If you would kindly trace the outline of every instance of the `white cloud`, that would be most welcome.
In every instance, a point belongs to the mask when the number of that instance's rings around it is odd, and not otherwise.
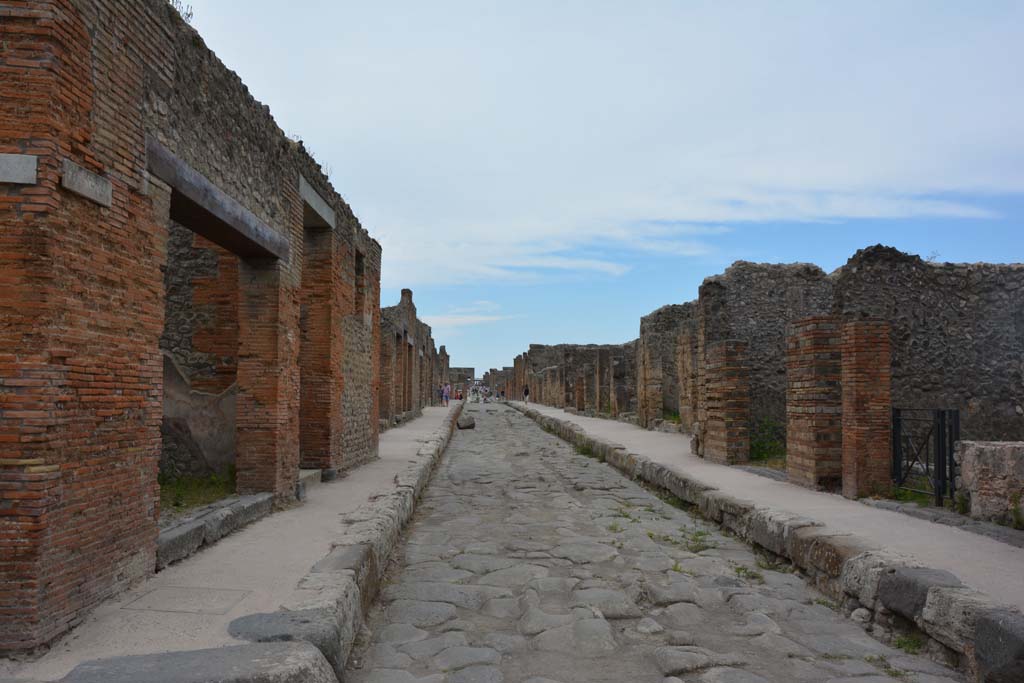
[[[1024,60],[1024,5],[1009,0],[980,3],[888,2],[815,3],[801,2],[746,3],[586,0],[480,3],[475,0],[442,0],[436,3],[313,3],[283,14],[272,0],[233,3],[194,0],[195,23],[217,52],[273,110],[285,128],[296,131],[334,170],[334,184],[385,248],[385,285],[413,286],[422,282],[534,282],[559,272],[623,275],[629,266],[606,255],[620,249],[692,258],[712,253],[723,230],[770,221],[838,221],[857,218],[986,217],[976,196],[1024,191],[1024,87],[1017,71]],[[236,31],[239,13],[248,16],[245,32]]]
[[[433,315],[423,316],[423,321],[433,328],[443,329],[448,329],[479,325],[509,319],[509,316],[491,315],[449,314],[447,315]]]

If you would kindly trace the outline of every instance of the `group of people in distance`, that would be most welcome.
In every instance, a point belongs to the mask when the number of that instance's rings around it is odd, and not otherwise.
[[[442,384],[439,384],[438,393],[439,400],[443,407],[447,407],[451,398],[453,398],[453,392],[450,383],[446,383]],[[457,400],[462,400],[463,396],[461,388],[454,392],[454,398]]]
[[[506,394],[505,390],[500,390],[491,396],[492,392],[490,388],[486,386],[478,385],[471,388],[471,396],[474,400],[479,401],[488,402],[493,399],[500,400],[506,400]],[[463,392],[461,388],[455,391],[454,395],[450,383],[439,384],[438,393],[439,400],[442,406],[447,407],[451,398],[458,400],[463,400]],[[529,388],[524,386],[523,393],[523,401],[529,403]]]

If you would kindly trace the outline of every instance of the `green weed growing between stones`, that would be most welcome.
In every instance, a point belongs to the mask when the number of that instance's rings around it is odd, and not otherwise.
[[[764,418],[755,427],[750,437],[750,459],[754,461],[769,461],[781,459],[784,461],[786,455],[785,434],[785,425],[769,418]]]
[[[912,655],[917,654],[921,651],[923,644],[922,640],[917,635],[904,635],[896,637],[893,643],[894,647]]]
[[[181,511],[210,504],[235,493],[235,471],[233,465],[225,475],[212,475],[205,477],[186,476],[180,477],[168,477],[162,474],[158,478],[161,509]]]

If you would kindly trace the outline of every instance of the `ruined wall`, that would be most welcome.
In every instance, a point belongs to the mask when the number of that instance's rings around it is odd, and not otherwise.
[[[420,414],[423,408],[439,404],[440,363],[430,327],[418,319],[412,291],[403,288],[400,301],[397,305],[381,309],[378,340],[381,374],[384,383],[379,395],[379,421],[386,428]],[[458,369],[446,369],[446,374],[457,373]]]
[[[679,382],[679,408],[680,426],[683,431],[691,432],[697,419],[698,409],[698,353],[697,322],[694,318],[680,331],[679,338],[676,348],[676,371]]]
[[[965,440],[1024,440],[1024,265],[931,263],[888,247],[877,246],[858,251],[846,264],[831,275],[835,290],[834,313],[845,320],[872,317],[890,321],[892,329],[892,358],[893,402],[899,408],[958,408],[961,412],[961,434]]]
[[[679,421],[682,385],[678,355],[682,334],[694,324],[695,303],[667,305],[641,318],[637,357],[638,375],[637,391],[639,424],[646,427],[656,420],[668,419],[674,421]]]
[[[342,415],[344,427],[341,431],[342,458],[339,468],[347,469],[376,458],[378,454],[379,420],[379,407],[378,398],[382,387],[380,373],[381,328],[380,285],[382,252],[380,244],[370,237],[366,231],[352,227],[350,244],[344,245],[342,280],[353,282],[352,288],[344,290],[346,297],[343,303],[341,327],[345,346],[342,356]],[[346,220],[356,222],[355,216],[349,215]]]
[[[638,355],[639,340],[611,348],[611,363],[612,361],[610,395],[611,407],[611,415],[617,417],[627,417],[636,414],[638,399],[637,395],[638,381]]]
[[[453,392],[457,392],[458,390],[462,390],[464,396],[468,396],[469,391],[472,386],[475,375],[475,368],[467,367],[449,367],[449,375]]]
[[[1024,527],[1024,442],[993,442],[961,441],[956,444],[955,458],[959,467],[957,489],[969,504],[969,513],[972,518],[1004,524],[1019,528]]]
[[[0,507],[9,512],[0,523],[0,612],[11,616],[0,622],[0,650],[25,650],[49,641],[80,620],[85,611],[154,569],[163,394],[164,278],[172,219],[238,256],[237,426],[236,439],[239,491],[272,491],[282,503],[294,498],[300,448],[300,305],[306,221],[300,174],[337,220],[330,239],[335,255],[363,240],[367,263],[379,263],[380,253],[301,145],[288,140],[267,111],[164,0],[43,0],[6,3],[0,29],[0,128],[9,133],[0,140],[0,153],[31,158],[37,172],[17,184],[0,180],[0,222],[5,226],[0,268],[7,278],[0,290],[0,348],[18,350],[0,357],[3,381],[0,441],[8,444],[0,473],[7,485],[0,493]],[[348,362],[366,372],[365,382],[349,382],[343,403],[363,406],[347,416],[368,414],[373,404],[373,346],[346,341],[331,348],[364,355]],[[370,445],[373,420],[327,427],[362,436],[351,444],[353,458]],[[364,296],[373,297],[380,265],[368,271]],[[182,190],[196,183],[219,191],[199,198]],[[347,268],[336,283],[347,291],[354,287]],[[163,166],[155,172],[153,150],[160,150]]]
[[[831,309],[832,283],[819,267],[809,264],[759,264],[738,261],[720,275],[707,278],[700,287],[697,306],[698,362],[698,420],[702,419],[700,404],[705,399],[707,383],[702,374],[711,345],[732,339],[745,344],[750,388],[749,433],[762,432],[774,439],[785,441],[786,403],[786,334],[789,323],[802,318],[827,313]]]

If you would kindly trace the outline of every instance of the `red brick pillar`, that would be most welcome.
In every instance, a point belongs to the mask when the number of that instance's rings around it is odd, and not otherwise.
[[[844,323],[842,331],[842,476],[842,494],[850,499],[883,492],[891,487],[890,463],[891,453],[891,363],[890,327],[887,322],[876,320],[860,320]]]
[[[750,411],[750,388],[747,343],[734,340],[728,340],[709,344],[707,352],[706,367],[707,414],[704,441],[703,456],[711,461],[729,464],[749,461],[750,449],[749,433]]]
[[[841,334],[838,319],[828,316],[805,318],[791,325],[787,345],[787,474],[790,482],[817,489],[839,490],[842,478],[842,447]]]
[[[288,500],[294,497],[298,474],[298,428],[291,419],[292,402],[298,397],[298,369],[294,359],[289,357],[288,320],[294,312],[293,298],[285,290],[283,281],[285,265],[278,262],[242,261],[240,267],[239,343],[237,421],[237,489],[239,493],[272,492],[280,499]]]
[[[301,337],[299,359],[301,388],[300,393],[300,465],[304,468],[321,469],[342,468],[342,441],[343,345],[341,316],[343,278],[341,273],[340,252],[336,250],[332,231],[306,228],[304,232],[304,246],[301,291],[300,326]]]

